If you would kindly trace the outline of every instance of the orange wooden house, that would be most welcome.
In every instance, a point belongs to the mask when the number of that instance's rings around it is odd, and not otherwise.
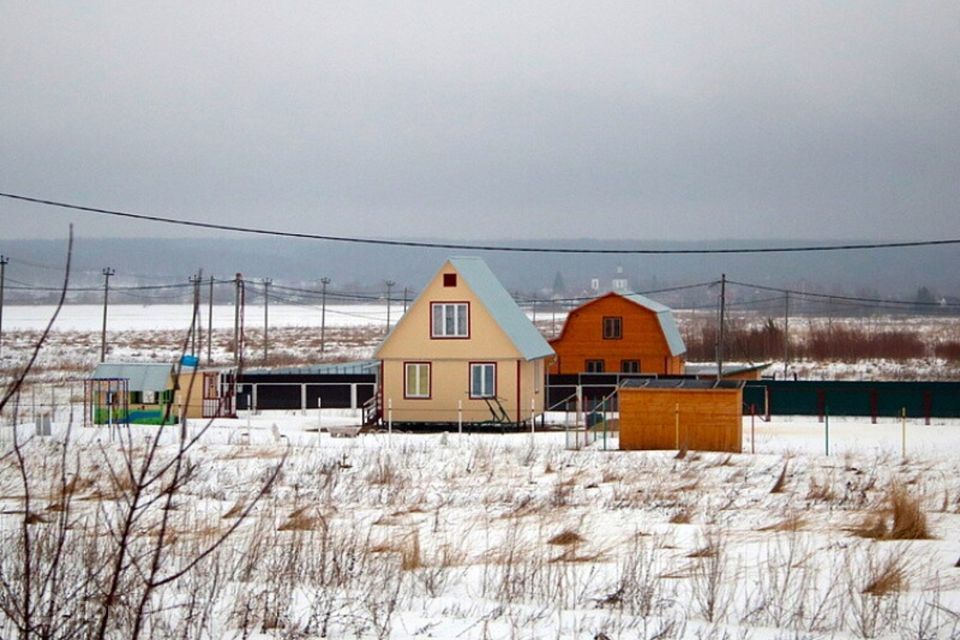
[[[549,371],[553,374],[616,372],[670,375],[683,374],[685,346],[673,316],[669,308],[639,294],[620,294],[611,292],[584,304],[570,312],[559,336],[549,342],[557,355]]]

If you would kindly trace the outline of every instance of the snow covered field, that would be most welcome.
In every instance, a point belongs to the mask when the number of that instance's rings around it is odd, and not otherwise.
[[[355,438],[331,438],[326,427],[359,423],[351,411],[269,412],[213,422],[191,421],[185,429],[136,426],[129,433],[79,427],[78,380],[99,354],[99,308],[74,317],[68,307],[21,402],[56,405],[52,437],[35,437],[31,423],[18,427],[21,458],[12,451],[11,406],[0,422],[0,637],[14,637],[29,610],[32,625],[48,625],[49,637],[129,637],[137,625],[151,638],[758,638],[960,638],[960,421],[907,421],[905,435],[898,421],[831,418],[828,456],[826,424],[807,418],[744,419],[744,454],[614,451],[595,446],[568,451],[563,431],[504,435],[368,433]],[[110,356],[120,359],[175,359],[183,339],[182,307],[117,309]],[[364,357],[382,336],[386,308],[351,307],[328,317],[328,358]],[[271,307],[271,350],[316,358],[318,309]],[[45,314],[26,308],[4,316],[4,364],[24,361]],[[233,310],[215,311],[214,358],[228,361]],[[259,343],[252,330],[248,345],[253,355]]]
[[[756,454],[739,454],[565,450],[563,433],[496,435],[369,434],[352,439],[331,438],[316,426],[356,422],[351,412],[278,412],[219,421],[202,434],[203,423],[190,424],[185,435],[200,438],[186,456],[190,470],[175,492],[175,510],[143,506],[130,553],[149,557],[163,513],[171,514],[161,556],[165,575],[175,570],[235,524],[233,536],[192,573],[151,593],[144,615],[150,637],[302,638],[311,637],[434,638],[951,638],[960,634],[960,495],[960,423],[908,424],[906,458],[900,458],[900,423],[831,420],[831,456],[823,456],[824,424],[792,418],[756,425]],[[54,527],[67,499],[76,527],[70,538],[87,556],[115,559],[108,535],[89,536],[100,519],[118,523],[131,485],[122,472],[125,451],[137,470],[155,427],[135,427],[131,447],[124,447],[103,428],[74,430],[66,458],[61,458],[66,432],[64,411],[52,437],[27,439],[32,427],[23,428],[35,534]],[[1,465],[3,577],[14,582],[22,555],[23,484],[10,455]],[[931,539],[903,540],[877,531],[896,531],[894,494],[918,501]],[[171,427],[163,431],[157,464],[174,459],[180,433]],[[132,570],[125,575],[126,595],[134,602],[143,592],[143,580]],[[281,462],[282,469],[268,492],[254,504],[258,489]],[[63,605],[73,614],[97,618],[98,606]],[[114,637],[125,637],[130,620],[120,615],[111,623]],[[160,486],[148,489],[141,501],[165,496]],[[0,624],[4,637],[13,634],[9,613]],[[107,589],[106,579],[95,579],[88,590]],[[745,450],[750,450],[750,419],[746,419]],[[63,459],[67,474],[61,482],[57,460]],[[122,471],[112,481],[108,469]]]

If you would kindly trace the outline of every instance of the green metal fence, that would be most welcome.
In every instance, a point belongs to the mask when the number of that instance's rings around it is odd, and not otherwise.
[[[904,408],[908,418],[960,418],[960,382],[890,382],[806,381],[749,381],[744,389],[744,413],[749,413],[752,407],[758,415],[810,415],[823,416],[826,409],[834,416],[898,417]]]

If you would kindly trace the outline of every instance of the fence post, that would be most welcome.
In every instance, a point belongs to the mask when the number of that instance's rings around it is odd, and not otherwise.
[[[901,458],[904,459],[906,458],[906,408],[902,406],[901,413]]]
[[[829,447],[829,407],[825,405],[824,410],[825,436],[825,455],[830,456]]]
[[[462,400],[458,400],[458,439],[462,441],[463,428],[462,413]]]
[[[392,433],[392,397],[388,401],[388,445],[391,439]]]
[[[535,424],[535,398],[531,398],[530,428],[531,442],[531,446],[534,442]]]
[[[751,414],[751,453],[755,455],[755,423],[756,409],[755,404],[750,404]]]
[[[676,403],[675,406],[675,447],[679,452],[680,448],[679,423],[679,403]]]

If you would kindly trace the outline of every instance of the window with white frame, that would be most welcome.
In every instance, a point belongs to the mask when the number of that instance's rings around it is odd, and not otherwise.
[[[431,329],[431,338],[469,338],[469,304],[465,302],[449,303],[431,303],[432,316]]]
[[[406,398],[419,398],[423,399],[430,398],[431,393],[430,368],[430,363],[405,363],[405,383],[404,394]]]
[[[488,398],[496,396],[496,363],[471,363],[470,368],[470,398]]]

